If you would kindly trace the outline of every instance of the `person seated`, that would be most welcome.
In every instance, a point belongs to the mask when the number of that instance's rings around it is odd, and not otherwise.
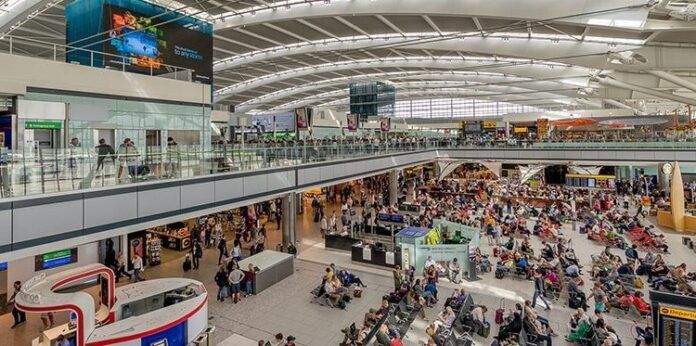
[[[504,340],[508,339],[511,335],[519,335],[522,328],[522,322],[521,315],[520,311],[514,311],[512,315],[512,319],[508,323],[503,325],[500,329],[498,333],[498,340]]]
[[[648,272],[648,280],[652,282],[653,277],[659,277],[665,275],[669,273],[669,269],[664,261],[661,256],[658,255],[657,258],[651,267]]]
[[[460,288],[462,289],[456,290],[453,292],[452,296],[445,301],[445,306],[449,306],[453,308],[455,310],[459,310],[461,307],[467,296],[466,292],[465,292],[464,288]]]
[[[458,283],[461,279],[458,277],[461,272],[461,268],[460,264],[457,259],[458,258],[454,258],[448,265],[449,272],[450,278],[449,278],[451,282]]]
[[[330,281],[326,279],[323,285],[325,294],[328,298],[328,302],[331,307],[335,307],[338,303],[340,299],[343,299],[343,295],[341,292],[337,291],[332,281]]]
[[[641,315],[645,316],[650,314],[650,305],[646,303],[644,299],[643,298],[643,293],[639,291],[636,290],[633,295],[633,299],[632,300],[633,304],[634,305]]]
[[[484,328],[488,323],[485,318],[485,313],[488,311],[486,305],[479,305],[471,310],[471,315],[474,326],[473,331],[477,333],[481,333]]]
[[[667,244],[663,234],[661,234],[657,236],[653,238],[652,237],[654,247],[661,250],[663,252],[667,253],[669,248]]]
[[[637,247],[639,247],[635,244],[632,244],[630,248],[626,249],[625,254],[626,258],[628,259],[637,260],[638,258],[638,254]]]
[[[530,278],[530,267],[531,267],[528,262],[528,260],[526,256],[522,256],[516,264],[516,272],[519,274],[525,274],[526,278]]]
[[[386,323],[383,323],[379,328],[376,334],[375,335],[376,345],[383,346],[387,346],[391,345],[392,338],[391,338],[389,329]]]
[[[618,275],[621,277],[630,277],[628,278],[635,276],[634,264],[634,260],[628,260],[628,261],[620,266],[617,270]]]
[[[603,318],[598,318],[594,325],[595,335],[599,341],[603,343],[607,338],[611,343],[612,345],[617,343],[619,339],[613,329],[608,326]]]
[[[415,293],[414,294],[424,299],[425,303],[425,307],[430,307],[437,302],[433,295],[430,291],[426,292],[424,288],[424,286],[421,281],[421,279],[416,279],[414,284],[411,290]]]
[[[552,341],[551,336],[544,331],[542,326],[540,322],[536,320],[533,316],[527,315],[529,316],[525,316],[523,323],[523,327],[526,333],[528,338],[534,340],[538,343],[541,341],[546,341],[546,346],[552,346]]]
[[[341,276],[343,279],[343,283],[345,286],[349,286],[353,284],[355,284],[359,287],[366,288],[368,287],[362,282],[360,278],[351,273],[347,270],[341,270]]]
[[[546,289],[549,289],[560,290],[560,279],[554,270],[549,270],[544,277],[544,282],[546,286]]]
[[[452,325],[456,318],[456,315],[451,307],[447,306],[444,311],[441,312],[433,323],[438,327],[438,331],[440,328],[449,329],[453,326]]]
[[[570,264],[565,270],[567,276],[572,278],[573,277],[579,277],[581,273],[580,274],[580,270],[577,264]]]
[[[589,316],[584,312],[586,311],[582,308],[577,308],[577,310],[571,316],[569,323],[569,329],[573,332],[577,331],[581,323],[585,322],[589,324]]]
[[[515,241],[513,237],[510,237],[503,245],[503,247],[511,251],[512,250],[514,249],[515,245]]]
[[[378,309],[369,309],[367,313],[364,316],[364,324],[373,324],[378,321],[384,316],[389,313],[390,305],[388,300],[383,299],[381,304]]]
[[[334,289],[333,291],[338,294],[342,296],[348,293],[348,288],[344,286],[342,282],[340,281],[338,277],[334,276],[331,283],[332,283]]]

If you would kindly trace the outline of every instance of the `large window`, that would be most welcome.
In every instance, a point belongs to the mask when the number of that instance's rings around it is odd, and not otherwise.
[[[509,113],[534,112],[543,110],[536,107],[509,103],[484,100],[453,98],[439,98],[435,99],[402,100],[395,103],[395,117],[408,118],[412,117],[417,118],[476,117],[489,117],[500,116]]]

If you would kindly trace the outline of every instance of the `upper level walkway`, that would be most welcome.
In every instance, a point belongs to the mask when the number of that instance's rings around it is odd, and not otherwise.
[[[487,142],[484,146],[455,140],[431,140],[414,142],[382,142],[378,144],[359,143],[310,145],[297,143],[279,145],[273,144],[221,145],[205,150],[198,146],[179,146],[138,148],[134,146],[115,148],[112,155],[107,149],[99,153],[98,149],[78,147],[66,149],[40,149],[21,151],[0,151],[0,199],[127,185],[146,182],[205,176],[234,172],[249,172],[263,169],[296,166],[305,164],[427,150],[433,153],[432,158],[444,157],[478,160],[503,160],[515,163],[547,161],[586,161],[593,164],[627,164],[631,162],[654,163],[665,161],[696,162],[696,142],[649,141],[641,142],[520,142],[513,145],[505,141]]]
[[[6,154],[2,169],[5,198],[0,200],[0,260],[30,255],[128,233],[167,223],[246,205],[285,194],[338,183],[442,159],[468,160],[475,162],[490,160],[514,163],[537,162],[626,165],[633,164],[653,165],[665,161],[677,160],[686,165],[696,165],[696,151],[687,147],[677,148],[678,143],[642,143],[641,148],[549,148],[550,144],[533,144],[526,147],[482,147],[462,145],[449,141],[430,141],[417,143],[362,144],[317,146],[302,145],[275,147],[247,147],[241,150],[223,146],[203,153],[183,146],[160,151],[147,150],[143,153],[122,149],[114,161],[111,155],[103,156],[104,162],[91,150],[71,149],[48,155],[42,152],[24,156]],[[148,167],[150,173],[146,175],[128,175],[143,167]]]

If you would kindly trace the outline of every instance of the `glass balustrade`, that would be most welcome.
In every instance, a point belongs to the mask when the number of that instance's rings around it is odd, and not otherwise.
[[[696,142],[690,141],[675,142],[654,140],[637,142],[542,142],[520,141],[514,142],[502,141],[473,142],[456,139],[433,139],[435,140],[381,142],[377,144],[362,142],[320,145],[296,143],[273,144],[217,145],[205,150],[199,146],[178,145],[173,147],[116,147],[113,154],[100,154],[93,148],[80,147],[60,149],[56,148],[48,149],[39,148],[20,151],[0,149],[0,198],[16,197],[114,186],[142,182],[195,177],[229,172],[250,171],[345,159],[436,149],[501,149],[505,150],[566,149],[570,150],[587,149],[619,149],[694,150]]]

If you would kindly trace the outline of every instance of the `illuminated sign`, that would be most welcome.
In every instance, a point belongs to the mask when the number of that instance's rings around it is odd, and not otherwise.
[[[687,310],[675,308],[665,307],[660,307],[659,311],[661,315],[669,316],[689,320],[696,321],[696,311],[692,310]]]
[[[497,121],[484,121],[483,124],[483,128],[488,129],[493,128],[497,128]]]
[[[56,251],[48,253],[41,255],[35,256],[35,271],[39,271],[58,267],[70,264],[77,262],[78,258],[77,248],[71,248],[73,249],[68,249]]]

